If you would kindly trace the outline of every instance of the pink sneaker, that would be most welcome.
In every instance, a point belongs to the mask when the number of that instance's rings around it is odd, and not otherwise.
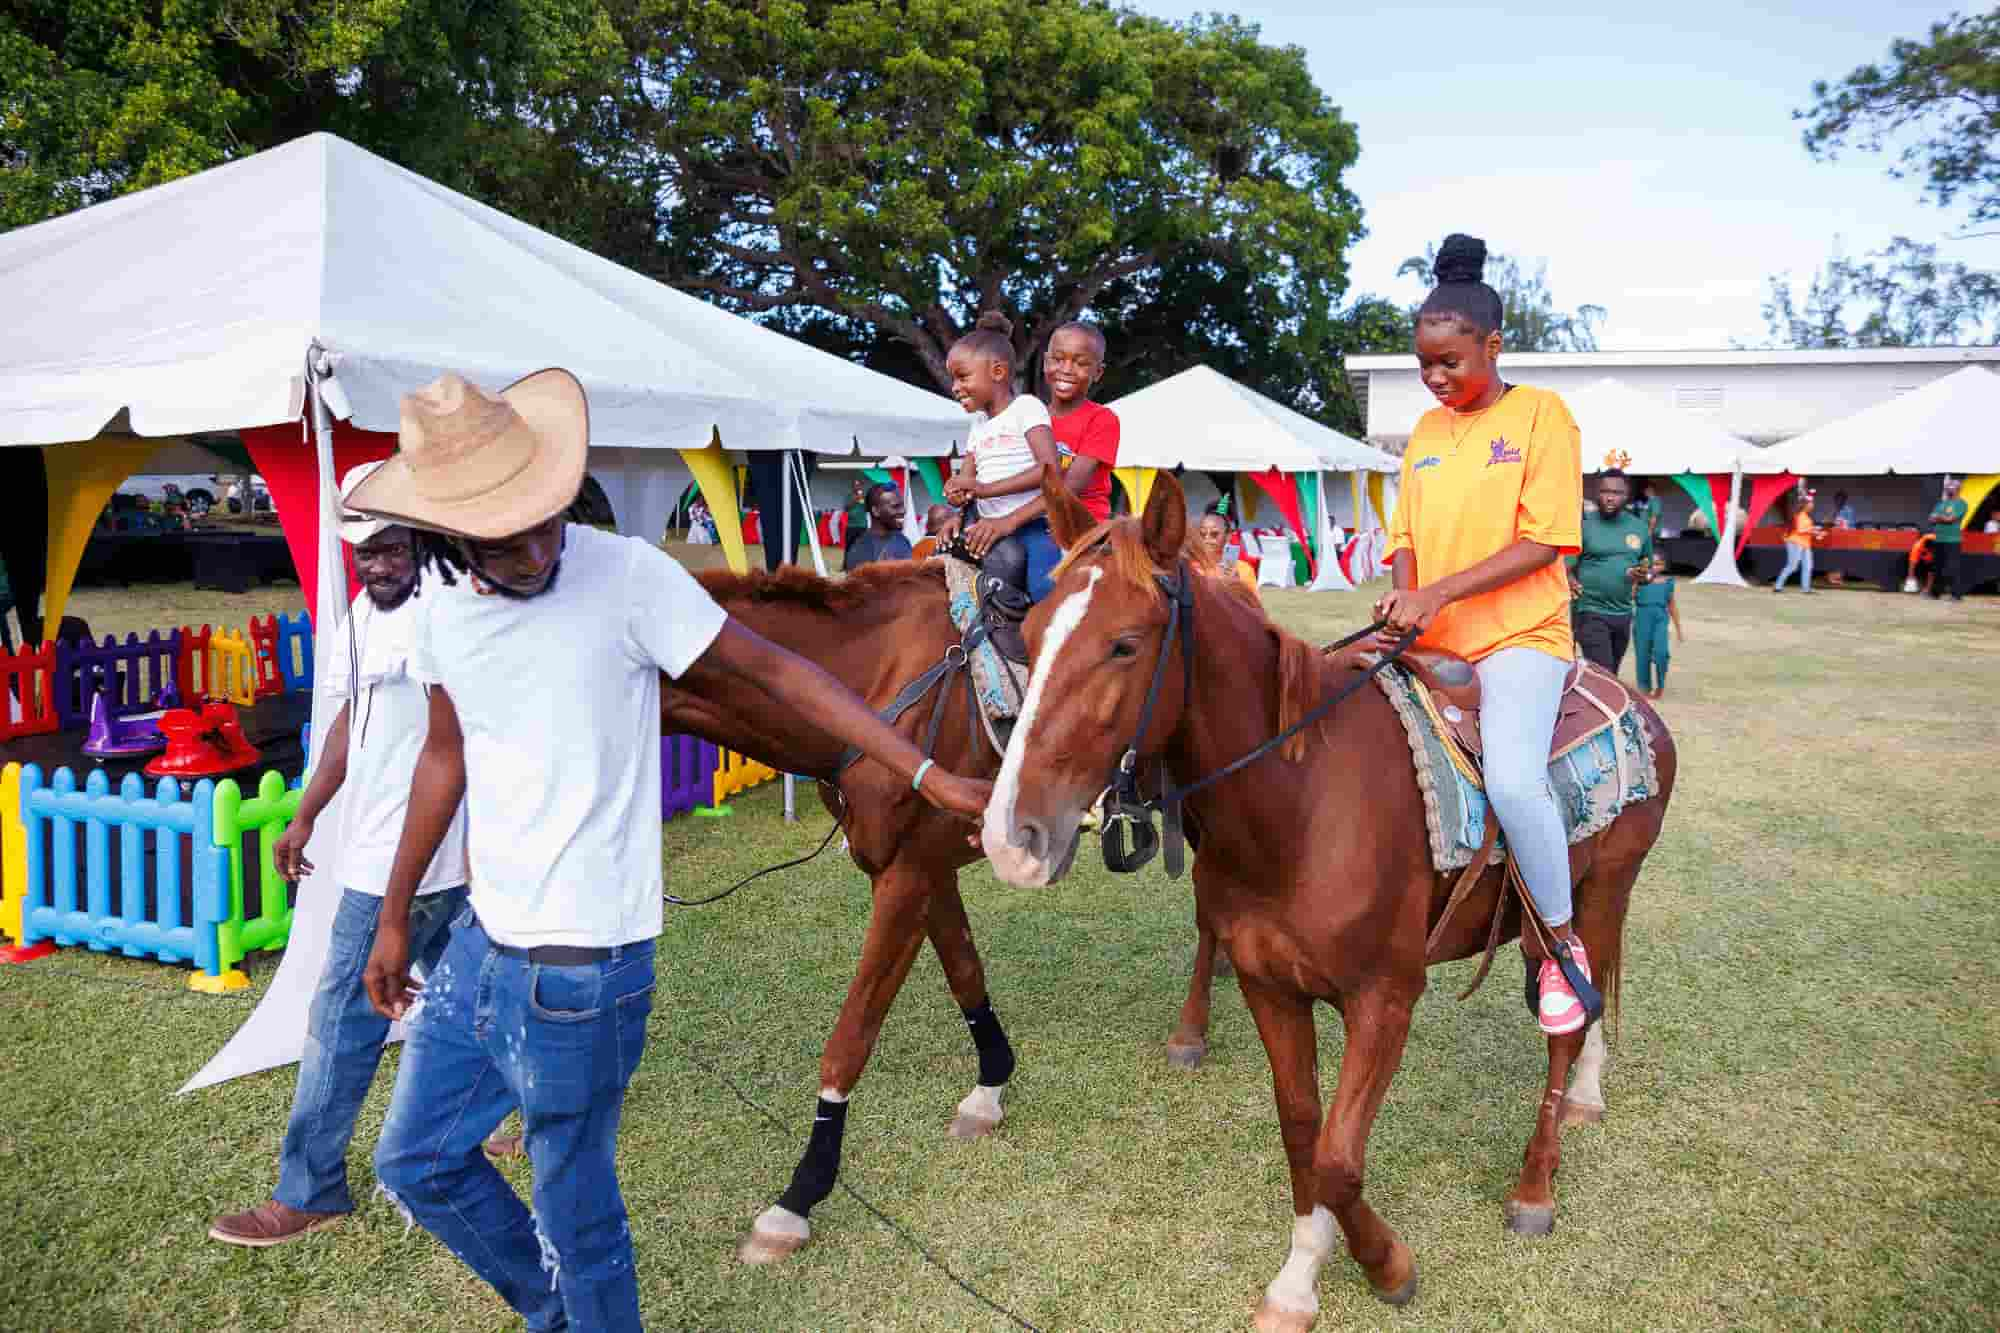
[[[1588,1014],[1568,982],[1555,959],[1549,958],[1542,963],[1538,976],[1539,999],[1538,1025],[1544,1033],[1552,1036],[1572,1033],[1584,1027],[1588,1021]],[[1569,942],[1573,962],[1586,978],[1594,981],[1582,941],[1573,936]]]

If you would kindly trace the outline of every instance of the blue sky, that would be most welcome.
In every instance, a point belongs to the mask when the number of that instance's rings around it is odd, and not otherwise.
[[[1811,83],[1884,58],[1894,36],[1916,37],[1958,7],[1918,0],[1783,7],[1695,0],[1611,16],[1604,9],[1465,7],[1416,3],[1345,17],[1305,3],[1186,4],[1139,0],[1136,7],[1172,19],[1221,8],[1260,24],[1266,42],[1303,47],[1318,85],[1359,129],[1362,157],[1347,179],[1365,208],[1368,236],[1350,252],[1352,289],[1413,300],[1417,285],[1393,276],[1399,261],[1453,230],[1481,235],[1495,251],[1549,262],[1549,279],[1559,305],[1593,302],[1609,308],[1600,343],[1607,348],[1710,348],[1766,336],[1760,310],[1766,274],[1791,270],[1800,288],[1839,243],[1848,256],[1863,255],[1898,234],[1941,243],[1943,253],[1981,267],[2000,267],[2000,238],[1951,241],[1964,216],[1920,203],[1916,185],[1887,178],[1883,156],[1850,153],[1834,164],[1809,159],[1789,112],[1810,102]]]

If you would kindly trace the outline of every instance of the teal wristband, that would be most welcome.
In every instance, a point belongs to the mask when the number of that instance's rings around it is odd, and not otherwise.
[[[912,779],[911,785],[913,790],[921,791],[921,783],[927,771],[935,766],[935,760],[927,757],[916,771]]]

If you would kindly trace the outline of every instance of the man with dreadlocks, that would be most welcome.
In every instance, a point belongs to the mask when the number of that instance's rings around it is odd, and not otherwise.
[[[1474,664],[1486,705],[1480,712],[1484,783],[1491,806],[1538,912],[1586,980],[1590,973],[1581,941],[1571,936],[1572,892],[1566,831],[1547,781],[1548,756],[1566,678],[1575,655],[1567,578],[1560,559],[1580,550],[1581,435],[1563,400],[1551,391],[1507,384],[1498,373],[1503,312],[1497,293],[1482,280],[1487,247],[1474,237],[1448,236],[1435,261],[1436,286],[1419,311],[1414,344],[1423,380],[1440,405],[1421,418],[1407,445],[1389,540],[1394,589],[1376,605],[1391,640],[1416,627],[1422,644],[1456,653]],[[1539,1024],[1550,1036],[1576,1032],[1588,1015],[1555,959],[1545,959],[1539,973]]]
[[[615,1170],[615,1141],[625,1089],[644,1051],[662,909],[657,737],[660,672],[679,678],[696,664],[887,766],[939,807],[977,819],[989,787],[940,770],[828,674],[737,624],[678,563],[651,544],[564,522],[583,479],[589,420],[582,386],[565,370],[543,370],[494,395],[453,374],[403,399],[398,453],[350,497],[353,508],[426,530],[423,592],[410,655],[412,676],[430,686],[428,728],[364,981],[381,1014],[409,1020],[409,1039],[375,1163],[381,1185],[527,1320],[529,1329],[635,1330],[641,1326],[632,1240]],[[462,794],[467,808],[471,896],[419,998],[409,981],[409,903]],[[535,1176],[532,1213],[480,1150],[487,1134],[518,1104]]]
[[[317,818],[337,793],[345,791],[333,878],[340,891],[322,972],[311,1005],[295,1096],[281,1151],[278,1186],[267,1203],[214,1220],[209,1237],[246,1248],[282,1245],[337,1222],[355,1208],[346,1173],[346,1151],[390,1033],[390,1021],[376,1012],[362,983],[429,714],[426,693],[407,671],[417,575],[414,535],[409,528],[343,510],[338,528],[362,587],[350,609],[348,641],[331,654],[327,691],[341,702],[293,820],[272,851],[276,870],[293,883],[315,868],[305,855]],[[449,923],[466,904],[465,814],[460,804],[408,910],[409,950],[430,971],[443,952]],[[342,484],[343,502],[380,464],[368,463],[349,471]]]

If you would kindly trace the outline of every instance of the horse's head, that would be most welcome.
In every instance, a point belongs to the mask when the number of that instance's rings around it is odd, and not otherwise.
[[[1051,593],[1029,616],[1024,629],[1034,669],[985,818],[982,844],[997,873],[1016,886],[1043,886],[1062,878],[1074,858],[1081,819],[1112,781],[1122,755],[1136,741],[1140,756],[1156,753],[1181,720],[1184,684],[1179,645],[1166,641],[1172,603],[1161,581],[1188,577],[1183,566],[1187,525],[1185,496],[1170,474],[1160,473],[1143,516],[1099,524],[1049,468],[1042,487],[1053,535],[1067,553]],[[1137,735],[1156,669],[1160,684],[1144,737]]]

